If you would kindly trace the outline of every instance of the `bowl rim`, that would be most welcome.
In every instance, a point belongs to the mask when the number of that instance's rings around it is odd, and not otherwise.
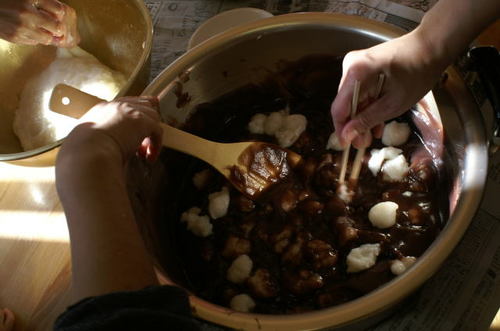
[[[418,288],[436,272],[461,239],[479,206],[482,196],[486,179],[488,155],[483,121],[473,112],[458,108],[459,116],[469,117],[463,131],[468,144],[465,150],[464,164],[465,170],[461,175],[463,186],[459,199],[453,212],[439,235],[410,270],[362,297],[339,305],[312,312],[290,315],[270,315],[236,312],[228,308],[211,303],[190,293],[190,301],[194,314],[208,321],[239,329],[260,330],[308,330],[334,326],[339,327],[374,315],[399,302]],[[183,73],[189,72],[190,68],[204,57],[209,56],[224,46],[250,35],[255,36],[287,26],[304,26],[308,25],[323,26],[333,25],[352,29],[365,34],[371,34],[384,41],[397,37],[407,32],[388,24],[360,17],[333,13],[309,12],[280,15],[245,24],[231,29],[198,45],[176,60],[159,74],[144,90],[143,95],[150,95],[162,97]],[[468,90],[464,88],[457,95],[471,107],[476,107]],[[431,91],[424,99],[432,107],[437,107]],[[162,280],[166,283],[173,284],[161,266],[157,266],[163,274]],[[449,75],[459,77],[455,69],[447,68]]]
[[[143,51],[134,69],[126,83],[120,90],[115,98],[124,96],[131,87],[133,83],[138,76],[140,71],[146,64],[151,54],[154,30],[152,19],[149,11],[144,2],[140,0],[132,0],[139,10],[145,21],[146,27],[146,37],[143,43]],[[26,159],[37,156],[60,146],[65,138],[63,138],[54,142],[31,150],[14,153],[0,154],[0,161],[13,161]]]

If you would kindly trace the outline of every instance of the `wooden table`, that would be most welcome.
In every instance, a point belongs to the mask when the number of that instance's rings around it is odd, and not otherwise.
[[[54,185],[54,167],[37,168],[23,167],[0,163],[0,307],[9,307],[15,312],[17,317],[15,330],[51,330],[55,319],[64,310],[68,303],[68,293],[71,269],[67,227],[64,216]],[[493,25],[478,39],[484,44],[494,44],[500,48],[500,20]],[[497,316],[499,322],[492,324],[500,328],[500,316]]]
[[[54,185],[54,167],[38,168],[23,167],[0,163],[0,307],[9,307],[15,312],[17,320],[15,330],[50,330],[55,319],[65,308],[68,301],[67,294],[70,283],[70,261],[69,238],[65,218]]]

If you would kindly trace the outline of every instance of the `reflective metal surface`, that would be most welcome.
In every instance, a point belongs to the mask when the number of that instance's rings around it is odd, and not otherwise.
[[[126,95],[138,95],[147,84],[149,77],[149,62],[152,43],[153,28],[149,12],[142,0],[68,0],[64,1],[76,10],[78,17],[78,27],[82,38],[81,47],[97,57],[100,61],[110,67],[123,73],[127,79],[127,83],[120,92],[119,96]],[[0,40],[0,161],[17,160],[17,164],[41,166],[53,165],[56,153],[55,148],[60,145],[61,141],[34,150],[23,152],[17,139],[12,129],[12,124],[20,93],[27,80],[45,68],[55,56],[55,47],[37,46],[38,47],[16,45]]]
[[[183,123],[196,105],[215,98],[249,82],[258,81],[283,60],[293,60],[308,54],[322,53],[343,54],[351,50],[365,48],[401,35],[402,31],[391,26],[357,17],[320,13],[303,13],[273,17],[232,29],[195,47],[163,71],[144,91],[145,95],[162,95],[161,105],[163,118]],[[446,147],[451,158],[449,162],[454,165],[454,187],[450,197],[450,219],[440,235],[412,269],[403,275],[365,296],[345,304],[315,312],[282,316],[237,313],[227,308],[214,305],[193,295],[190,299],[195,314],[204,319],[238,329],[253,330],[306,330],[345,326],[349,330],[361,329],[383,316],[386,311],[414,291],[433,275],[460,240],[478,207],[484,187],[487,165],[487,150],[482,120],[469,93],[453,68],[448,68],[448,79],[441,88],[434,91],[442,121],[449,141]],[[191,101],[180,108],[176,106],[179,87],[191,97]],[[154,237],[154,229],[150,232],[150,247],[161,247],[163,238]],[[159,271],[165,282],[169,282],[169,265],[161,265]],[[430,93],[426,98],[431,111],[438,111]]]

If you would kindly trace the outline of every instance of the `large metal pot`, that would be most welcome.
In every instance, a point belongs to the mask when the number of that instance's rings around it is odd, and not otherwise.
[[[318,53],[343,54],[351,50],[365,48],[401,35],[402,31],[391,26],[358,17],[321,13],[302,13],[272,17],[229,30],[192,49],[162,72],[146,89],[143,94],[161,96],[162,116],[166,119],[183,123],[197,104],[211,100],[238,87],[253,81],[259,81],[264,70],[260,71],[254,68],[273,69],[280,60],[294,60],[306,55]],[[255,330],[306,330],[349,325],[349,330],[353,330],[353,322],[359,327],[365,326],[382,312],[393,306],[414,291],[435,273],[459,241],[469,224],[481,200],[487,169],[487,149],[482,120],[471,97],[454,69],[448,68],[448,79],[441,88],[434,90],[438,107],[430,93],[425,98],[431,112],[439,111],[448,140],[446,147],[457,170],[453,179],[453,187],[450,197],[450,217],[441,234],[412,268],[408,272],[365,296],[350,302],[319,311],[293,315],[280,316],[237,313],[229,309],[212,304],[191,294],[190,299],[195,314],[202,319],[238,329]],[[159,238],[154,227],[148,230],[151,247],[161,248],[165,238]],[[160,258],[158,269],[164,280],[169,283],[169,270],[175,266],[164,264]],[[191,101],[179,107],[178,96],[187,92]],[[163,197],[163,199],[175,199],[175,197]]]
[[[140,94],[149,81],[149,64],[153,32],[152,22],[148,10],[142,0],[109,0],[105,1],[95,0],[66,0],[65,2],[76,10],[78,17],[78,28],[82,38],[80,46],[87,51],[94,55],[102,62],[113,69],[120,71],[125,75],[127,82],[120,92],[118,96]],[[27,80],[38,73],[49,64],[55,55],[56,48],[45,46],[29,46],[15,45],[0,39],[0,161],[11,161],[17,164],[33,166],[53,165],[60,141],[30,151],[23,151],[12,129],[14,112],[17,107],[19,96]]]

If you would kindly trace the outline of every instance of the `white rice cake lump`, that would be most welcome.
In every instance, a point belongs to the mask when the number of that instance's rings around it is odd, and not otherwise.
[[[337,193],[338,197],[343,201],[346,203],[350,203],[352,200],[354,196],[355,192],[349,189],[346,184],[341,184],[338,186]]]
[[[246,294],[240,294],[235,296],[231,299],[230,304],[231,309],[235,310],[235,311],[247,313],[252,311],[255,307],[255,303],[253,299],[248,295]]]
[[[71,49],[58,48],[55,60],[42,73],[28,81],[20,97],[19,107],[16,111],[13,127],[14,131],[18,137],[24,150],[30,150],[50,144],[65,137],[77,124],[78,120],[50,111],[49,102],[53,89],[57,84],[64,83],[105,100],[112,100],[119,92],[126,82],[124,76],[120,73],[112,70],[101,63],[93,56],[80,48],[76,47]]]
[[[365,270],[370,268],[375,265],[377,258],[380,253],[381,249],[380,244],[364,244],[358,247],[351,250],[347,257],[347,273],[353,273]]]
[[[277,139],[280,146],[286,148],[292,146],[299,137],[305,130],[307,126],[307,121],[306,117],[300,114],[294,114],[286,117],[281,128],[277,131],[275,135]]]
[[[267,118],[264,125],[264,130],[265,134],[272,136],[275,135],[278,131],[283,126],[284,120],[286,116],[283,112],[272,112]]]
[[[200,216],[201,209],[197,207],[192,207],[181,215],[181,221],[187,222],[187,229],[195,235],[199,237],[209,237],[212,233],[213,226],[210,221],[209,217],[206,215]]]
[[[395,158],[385,162],[382,168],[383,176],[384,180],[393,182],[402,181],[404,177],[405,177],[409,170],[409,166],[405,158],[402,154]]]
[[[402,153],[402,150],[397,148],[391,147],[387,147],[380,149],[374,149],[370,150],[371,156],[368,163],[368,167],[374,176],[376,176],[380,170],[384,161],[386,160],[390,160],[396,157]]]
[[[227,213],[230,201],[229,191],[227,187],[223,187],[221,191],[212,193],[208,197],[209,203],[208,210],[210,215],[212,219],[216,219],[225,216]]]
[[[326,149],[328,150],[343,151],[344,149],[341,145],[339,140],[335,132],[333,132],[330,136],[327,143]]]
[[[239,256],[234,260],[229,268],[228,268],[226,277],[230,281],[236,284],[240,284],[247,280],[249,277],[253,267],[253,263],[249,256],[244,254]]]
[[[369,211],[368,217],[373,226],[382,229],[390,228],[396,224],[397,209],[399,208],[398,204],[394,202],[390,201],[386,201],[375,204]]]
[[[399,260],[392,260],[391,263],[391,268],[390,266],[391,272],[395,275],[400,275],[407,271],[416,261],[417,259],[414,257],[410,256],[406,256]]]
[[[382,143],[387,146],[398,146],[403,145],[409,138],[411,131],[408,123],[393,121],[385,125],[383,132],[382,139]]]
[[[264,134],[265,132],[265,124],[267,120],[267,116],[264,114],[259,113],[254,115],[248,125],[248,129],[250,133],[257,134]]]
[[[307,121],[306,117],[300,114],[287,115],[285,111],[280,111],[278,112],[272,112],[269,116],[259,113],[254,115],[249,122],[248,127],[249,132],[256,134],[267,134],[276,138],[280,146],[286,148],[292,146],[305,130],[307,126]]]

